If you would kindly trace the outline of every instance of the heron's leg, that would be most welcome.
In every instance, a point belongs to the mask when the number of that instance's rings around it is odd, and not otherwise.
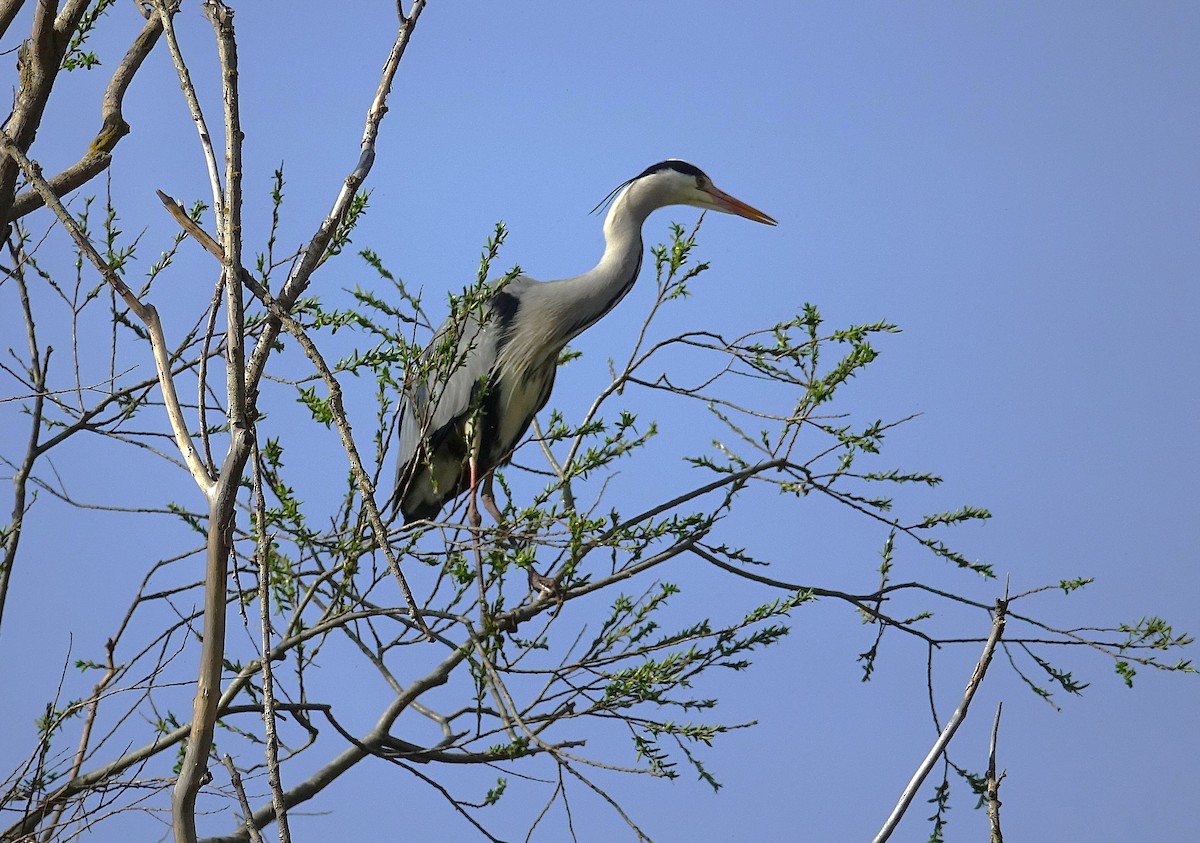
[[[468,457],[469,477],[468,522],[472,530],[472,539],[476,563],[480,613],[481,621],[485,621],[488,608],[479,533],[482,521],[478,506],[477,494],[478,488],[478,437],[473,435]]]
[[[481,526],[482,520],[478,505],[478,464],[476,452],[473,448],[468,461],[469,468],[468,524],[477,531]]]
[[[495,501],[493,490],[493,473],[489,472],[483,479],[481,491],[481,496],[484,506],[499,525],[503,526],[504,522],[504,518]]]
[[[465,435],[467,446],[467,453],[469,476],[467,517],[469,526],[477,533],[482,521],[479,511],[477,497],[478,479],[478,463],[481,444],[481,431],[476,419],[469,419],[466,424]]]

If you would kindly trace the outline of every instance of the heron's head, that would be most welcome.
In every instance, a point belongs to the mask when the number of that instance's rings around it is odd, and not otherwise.
[[[617,188],[597,209],[602,207],[623,188],[628,188],[627,198],[652,209],[672,205],[687,205],[739,216],[768,225],[775,225],[776,221],[770,216],[735,198],[714,186],[711,179],[699,168],[683,160],[670,159],[652,165],[637,176]]]

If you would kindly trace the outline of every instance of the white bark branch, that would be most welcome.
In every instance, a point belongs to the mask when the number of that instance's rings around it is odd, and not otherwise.
[[[1003,838],[1000,822],[1000,812],[1001,802],[998,795],[1000,783],[1006,774],[1002,771],[997,775],[996,766],[996,760],[998,737],[1002,708],[1002,702],[998,704],[989,743],[989,761],[986,778],[987,815],[989,820],[990,836],[990,843],[1003,843]]]
[[[218,227],[218,237],[222,236],[225,214],[225,204],[218,166],[208,127],[186,64],[180,50],[173,25],[173,16],[179,6],[177,2],[168,3],[164,0],[155,0],[155,9],[163,29],[181,87],[193,121],[197,129],[208,172],[213,200],[213,208]]]
[[[891,836],[931,769],[945,750],[957,729],[965,718],[970,704],[989,667],[996,646],[1003,634],[1007,611],[1007,600],[998,600],[993,612],[992,628],[980,658],[967,685],[962,699],[927,755],[918,768],[902,794],[899,801],[872,843],[883,843]]]
[[[196,840],[195,803],[206,776],[218,711],[222,666],[224,662],[229,558],[232,551],[236,501],[241,477],[254,440],[254,411],[248,398],[245,381],[244,348],[245,321],[242,297],[241,234],[241,156],[242,138],[238,103],[236,42],[233,25],[233,11],[216,0],[209,0],[203,7],[215,30],[222,78],[226,148],[224,215],[218,226],[223,239],[226,311],[226,369],[229,446],[209,503],[202,643],[191,733],[172,799],[172,825],[176,843],[192,843]]]

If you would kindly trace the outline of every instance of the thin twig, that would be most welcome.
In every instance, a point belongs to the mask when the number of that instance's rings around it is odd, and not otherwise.
[[[39,441],[42,434],[46,378],[52,347],[48,346],[43,359],[38,347],[36,326],[21,263],[17,262],[17,270],[12,275],[17,285],[24,318],[30,355],[29,372],[34,393],[30,413],[30,430],[24,457],[12,477],[13,493],[13,505],[10,523],[5,526],[3,555],[0,559],[0,629],[2,623],[12,571],[18,552],[27,505],[28,484],[36,461],[40,454]]]
[[[558,478],[561,485],[564,507],[568,511],[577,510],[570,479],[567,475],[564,466],[559,462],[550,448],[536,416],[531,421],[531,426],[534,434],[534,438],[540,447],[552,470]]]
[[[72,779],[78,775],[87,756],[100,702],[105,691],[117,676],[118,670],[113,657],[115,645],[111,638],[106,644],[106,672],[94,686],[91,698],[87,701],[83,727],[77,749],[67,779]],[[53,813],[46,825],[51,828],[58,824],[67,805],[63,804]]]
[[[247,831],[252,843],[263,843],[261,835],[251,822],[252,812],[243,784],[240,774],[237,769],[232,758],[229,754],[224,754],[222,760],[230,775],[231,782],[237,796],[243,816],[243,826]]]

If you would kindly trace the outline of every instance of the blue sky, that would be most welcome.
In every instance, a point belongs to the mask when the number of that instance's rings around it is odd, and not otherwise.
[[[714,265],[667,325],[731,332],[783,319],[811,300],[834,325],[888,318],[904,330],[879,342],[882,357],[852,385],[845,408],[873,419],[922,414],[888,439],[889,463],[936,471],[947,483],[911,501],[915,511],[986,505],[996,517],[953,536],[966,555],[991,562],[1016,591],[1080,575],[1098,578],[1083,594],[1041,597],[1040,612],[1069,625],[1164,616],[1185,630],[1200,628],[1200,518],[1196,320],[1200,313],[1200,7],[1190,3],[833,4],[623,3],[432,3],[422,17],[398,77],[370,181],[372,210],[354,237],[433,301],[472,278],[481,242],[498,219],[512,232],[500,261],[547,280],[588,269],[601,252],[599,221],[587,212],[612,187],[663,157],[682,157],[705,169],[719,186],[779,219],[774,229],[711,214],[700,233],[700,253]],[[872,683],[862,684],[856,658],[872,635],[844,607],[822,604],[795,611],[792,635],[747,672],[712,685],[728,721],[760,724],[724,737],[705,760],[726,786],[717,796],[696,781],[612,783],[626,807],[657,840],[869,840],[933,739],[920,648],[891,639]],[[995,702],[1006,705],[1001,740],[1005,832],[1014,840],[1181,840],[1194,833],[1194,783],[1200,774],[1200,699],[1194,678],[1143,673],[1128,692],[1104,659],[1073,652],[1063,660],[1092,687],[1057,711],[1033,697],[999,658],[953,751],[957,764],[981,769]],[[250,250],[265,230],[270,172],[283,160],[288,180],[283,242],[301,242],[355,161],[363,116],[392,36],[391,2],[235,4],[240,41]],[[119,146],[112,190],[126,202],[125,226],[159,242],[171,230],[149,187],[186,199],[207,195],[206,173],[165,50],[158,50],[134,85],[125,112],[134,132]],[[40,503],[27,540],[49,560],[13,584],[29,595],[55,589],[82,640],[109,590],[118,600],[149,563],[136,536],[83,539],[103,522],[89,515],[55,530],[53,502]],[[880,538],[860,523],[801,506],[769,505],[738,523],[788,576],[830,588],[870,588]],[[379,764],[330,792],[334,815],[298,819],[309,840],[332,834],[386,841],[400,827],[417,839],[469,833],[405,774]],[[646,282],[575,345],[585,357],[560,375],[553,405],[579,411],[602,384],[605,356],[630,341],[653,297]],[[103,71],[71,77],[33,151],[48,170],[73,160],[94,131]],[[33,602],[5,616],[4,638],[26,642],[21,655],[0,648],[4,675],[56,675],[69,642],[37,631]],[[904,575],[958,586],[987,601],[1003,586],[977,583],[908,548]],[[619,839],[619,821],[596,799],[578,795],[583,840]],[[950,711],[978,653],[974,644],[944,661],[939,712]],[[121,3],[96,46],[110,68],[140,20]],[[960,787],[946,839],[982,839],[987,820]],[[212,34],[190,3],[178,19],[184,49],[203,69]],[[210,294],[208,271],[194,289],[173,278],[170,331]],[[188,485],[164,476],[123,478],[133,498],[188,494]],[[4,695],[5,731],[30,722],[42,703]],[[925,791],[893,840],[925,840]],[[694,222],[696,212],[675,208],[650,218],[647,240],[662,239],[669,221]],[[214,126],[219,113],[215,78],[199,74]],[[701,579],[696,606],[720,601],[721,585]],[[331,288],[368,280],[348,261],[346,277],[324,277]],[[686,436],[691,418],[660,418],[665,434]],[[679,464],[664,457],[646,476],[671,476]],[[6,420],[4,446],[25,435]]]

